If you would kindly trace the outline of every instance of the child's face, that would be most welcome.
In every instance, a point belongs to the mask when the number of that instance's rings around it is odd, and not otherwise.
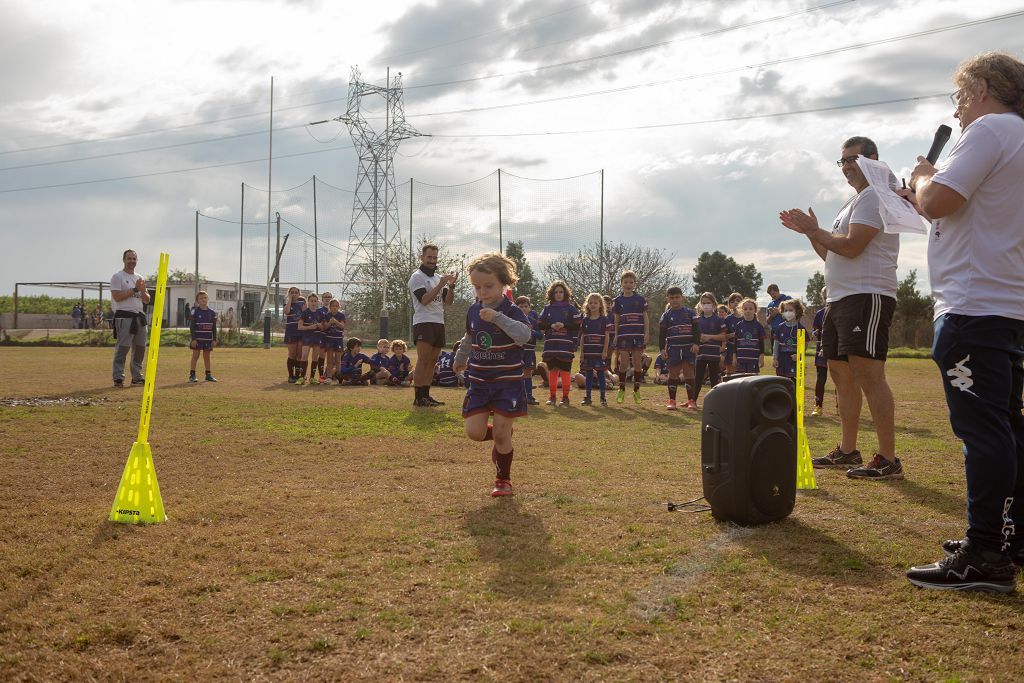
[[[718,316],[723,319],[728,317],[729,313],[728,309],[720,309],[718,312]]]
[[[300,292],[298,288],[294,287],[290,287],[288,291],[288,298],[293,298],[299,296]]]
[[[676,309],[677,310],[681,308],[683,304],[683,298],[681,294],[672,294],[667,296],[668,302],[672,309]]]
[[[395,347],[391,349],[393,350],[392,351],[395,356],[400,359],[403,357],[404,353],[404,349],[403,349],[399,347]]]
[[[197,304],[200,308],[205,310],[208,305],[208,295],[202,294],[197,297]]]
[[[587,303],[588,310],[592,313],[599,313],[600,311],[602,301],[596,298],[590,298]]]
[[[714,302],[707,298],[701,298],[700,301],[701,308],[701,312],[705,314],[713,314],[714,310]]]
[[[360,353],[361,351],[361,345],[357,344],[350,349],[350,354],[352,355],[356,355]]]
[[[629,293],[633,292],[636,288],[636,279],[633,277],[624,277],[621,281],[622,288],[625,293]]]
[[[389,346],[386,342],[378,342],[377,347],[378,352],[382,354],[386,354],[389,350]]]
[[[307,305],[311,308],[316,309],[314,308],[318,308],[318,299],[315,297],[309,297],[307,301]]]
[[[531,310],[531,304],[528,302],[524,302],[517,305],[524,314],[529,314]]]
[[[331,300],[329,307],[331,313],[338,313],[340,310],[340,304],[335,300]]]
[[[565,301],[566,297],[566,293],[563,287],[556,287],[552,293],[554,301],[558,302]]]
[[[477,270],[473,270],[470,274],[470,280],[478,299],[485,304],[492,305],[500,301],[503,295],[504,287],[497,277],[491,273],[487,273]]]
[[[756,309],[755,304],[747,303],[742,306],[742,312],[744,319],[748,321],[753,320],[756,314]]]

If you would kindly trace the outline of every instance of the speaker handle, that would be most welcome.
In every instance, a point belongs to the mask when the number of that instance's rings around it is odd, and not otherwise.
[[[721,450],[721,431],[710,425],[705,425],[705,432],[712,432],[712,464],[702,464],[702,470],[711,473],[716,473],[720,470]]]

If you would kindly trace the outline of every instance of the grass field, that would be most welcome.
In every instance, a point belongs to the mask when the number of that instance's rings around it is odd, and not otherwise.
[[[1024,612],[1020,597],[917,591],[902,576],[907,565],[939,558],[939,540],[960,536],[965,522],[963,458],[949,428],[936,370],[927,360],[896,359],[887,366],[897,399],[898,448],[908,475],[903,482],[855,482],[836,472],[817,472],[819,490],[799,495],[794,513],[783,522],[751,529],[715,523],[708,513],[667,512],[666,501],[699,497],[699,415],[664,411],[665,388],[645,385],[643,405],[579,408],[537,408],[515,426],[514,499],[491,499],[489,449],[462,436],[459,390],[433,390],[445,408],[412,410],[410,389],[285,385],[283,350],[221,349],[214,354],[218,384],[187,385],[187,349],[161,352],[151,439],[169,522],[149,527],[114,526],[105,520],[137,428],[141,390],[110,388],[111,349],[0,348],[0,395],[77,399],[42,406],[0,404],[0,680],[522,680],[1019,680],[1024,663],[1020,641]],[[808,421],[812,452],[825,452],[838,441],[834,399],[828,395],[826,417]],[[875,442],[867,418],[860,448],[869,454]]]

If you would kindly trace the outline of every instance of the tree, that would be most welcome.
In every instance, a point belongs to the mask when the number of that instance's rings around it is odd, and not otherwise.
[[[544,291],[536,279],[532,269],[527,261],[522,241],[510,241],[506,247],[506,256],[515,262],[519,279],[514,289],[515,294],[530,297],[532,303],[536,306],[543,297]]]
[[[807,281],[806,292],[806,298],[805,303],[810,306],[819,307],[825,305],[825,300],[820,293],[825,286],[824,276],[820,271],[816,271]]]
[[[742,265],[720,251],[701,253],[694,268],[693,284],[695,293],[710,292],[720,301],[724,300],[733,292],[738,292],[744,296],[755,297],[763,282],[762,276],[753,263]]]
[[[898,283],[895,312],[894,316],[898,322],[905,343],[910,343],[912,339],[915,347],[920,346],[920,331],[921,323],[929,320],[934,306],[934,301],[932,297],[921,293],[917,288],[917,273],[915,269],[910,271],[906,277]]]
[[[689,290],[689,278],[680,274],[672,264],[675,254],[660,250],[619,243],[609,242],[604,245],[602,260],[602,249],[600,243],[596,243],[573,254],[562,254],[545,265],[544,274],[546,282],[561,279],[569,285],[577,299],[581,299],[591,292],[615,295],[620,291],[620,278],[623,271],[632,270],[637,273],[638,292],[650,301],[658,297],[664,298],[665,289],[671,286],[679,286],[685,290]]]
[[[167,278],[168,282],[195,282],[195,272],[188,271],[179,268],[168,271]],[[156,273],[146,276],[147,285],[155,287],[158,277]],[[200,272],[199,277],[200,282],[207,280],[207,277]]]

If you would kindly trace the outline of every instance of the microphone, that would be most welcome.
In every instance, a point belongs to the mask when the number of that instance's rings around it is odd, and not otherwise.
[[[930,164],[935,165],[942,150],[949,140],[952,132],[951,128],[945,124],[939,126],[935,133],[932,144],[926,156],[926,158]]]

